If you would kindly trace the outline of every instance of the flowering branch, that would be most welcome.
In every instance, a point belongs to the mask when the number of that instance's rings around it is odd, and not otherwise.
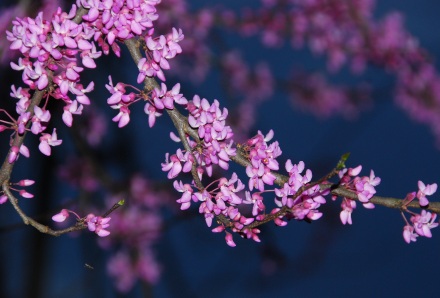
[[[50,95],[55,96],[55,90],[53,70],[58,69],[52,59],[58,60],[64,56],[60,53],[61,48],[56,44],[49,45],[40,43],[27,34],[26,30],[37,32],[41,35],[49,32],[42,32],[38,25],[43,25],[42,13],[35,21],[28,19],[29,23],[25,21],[15,23],[16,27],[22,26],[22,30],[12,33],[8,32],[10,39],[14,43],[10,48],[19,49],[29,58],[35,58],[35,54],[31,54],[33,50],[38,49],[37,58],[43,50],[47,52],[39,58],[46,59],[47,67],[42,70],[40,60],[32,64],[28,61],[24,61],[20,58],[18,66],[11,62],[13,69],[24,69],[24,78],[29,77],[25,81],[34,91],[31,100],[27,98],[28,94],[27,90],[13,88],[11,95],[20,99],[17,105],[17,111],[20,115],[19,120],[11,124],[11,129],[15,130],[11,143],[11,147],[0,169],[0,182],[4,193],[26,225],[31,225],[41,232],[56,236],[76,230],[84,228],[84,224],[79,222],[74,226],[63,230],[55,231],[28,217],[18,205],[18,201],[11,193],[9,187],[9,180],[15,163],[20,153],[29,158],[29,151],[23,144],[27,132],[32,123],[32,132],[36,134],[43,132],[45,127],[34,125],[39,120],[43,120],[43,114],[45,123],[51,118],[48,111],[44,112],[38,107],[44,96]],[[50,155],[51,151],[50,146],[55,146],[61,144],[61,140],[57,140],[55,129],[51,137],[49,134],[42,134],[41,141],[39,148],[43,154]],[[79,24],[87,11],[83,7],[76,10],[72,10],[70,15],[72,24]],[[86,90],[74,90],[74,86],[69,88],[78,95],[77,100],[86,104],[88,100],[84,94]],[[77,80],[80,76],[69,68],[66,73],[70,80]],[[76,42],[66,36],[64,42],[70,41],[70,48],[77,46]],[[56,80],[61,92],[66,96],[67,90],[62,91],[64,82]],[[89,67],[93,67],[93,63],[83,60]],[[83,41],[83,49],[91,50]],[[70,126],[72,120],[62,119]],[[82,108],[75,111],[72,113],[79,113]],[[35,118],[37,112],[41,114],[37,116],[42,119]],[[74,64],[69,64],[71,68],[75,69]],[[52,39],[58,33],[53,32]],[[32,79],[37,79],[37,86]],[[62,14],[61,18],[69,17]],[[100,56],[95,54],[94,59]],[[32,48],[29,54],[29,47]],[[67,99],[68,103],[73,102]],[[66,52],[66,57],[70,54]],[[75,70],[79,72],[80,68]]]
[[[20,216],[23,221],[26,225],[30,225],[37,229],[40,232],[54,236],[58,236],[75,231],[82,230],[88,227],[87,224],[87,218],[78,218],[77,222],[72,226],[64,229],[58,230],[54,230],[45,225],[42,224],[28,216],[24,212],[18,205],[18,200],[11,192],[9,188],[9,184],[7,181],[2,184],[2,188],[6,195],[16,211]],[[124,204],[124,201],[119,201],[112,206],[109,210],[104,213],[103,218],[105,218],[113,212]]]
[[[419,180],[419,192],[410,194],[403,200],[374,196],[381,180],[371,171],[370,176],[358,177],[362,167],[345,168],[344,160],[327,175],[316,181],[312,181],[312,171],[306,170],[304,163],[293,164],[289,159],[285,166],[288,176],[279,174],[279,164],[276,158],[282,154],[278,142],[269,143],[273,136],[272,130],[266,137],[260,132],[244,144],[235,144],[232,138],[234,134],[231,127],[226,125],[228,110],[221,107],[217,100],[212,103],[196,94],[190,102],[180,92],[180,83],[168,91],[165,81],[164,70],[170,69],[169,60],[182,52],[179,42],[184,38],[182,30],[173,28],[171,34],[154,36],[153,22],[158,18],[155,7],[160,1],[128,2],[120,1],[116,3],[78,0],[68,14],[57,10],[52,23],[45,21],[40,13],[36,19],[17,20],[12,32],[8,32],[11,48],[19,50],[25,57],[10,65],[16,70],[23,70],[23,81],[30,87],[26,89],[17,89],[13,86],[11,95],[19,100],[17,104],[18,119],[9,125],[14,131],[10,151],[0,171],[3,192],[26,223],[50,234],[57,233],[28,218],[19,207],[16,198],[11,194],[8,181],[14,164],[20,153],[26,156],[30,155],[22,143],[28,130],[35,134],[41,134],[39,149],[44,155],[51,155],[51,147],[60,145],[55,128],[52,134],[43,133],[50,118],[50,112],[45,109],[50,96],[64,100],[65,105],[62,119],[67,126],[72,126],[73,114],[79,115],[90,102],[85,94],[93,89],[93,82],[86,88],[78,81],[83,68],[77,65],[76,55],[80,54],[83,67],[96,68],[95,59],[111,50],[119,57],[121,51],[117,42],[124,42],[139,70],[137,82],[144,83],[144,91],[126,93],[128,88],[138,89],[125,83],[113,84],[111,77],[106,87],[112,95],[106,100],[110,107],[119,111],[113,119],[121,128],[130,122],[130,106],[139,101],[146,102],[144,110],[148,116],[150,128],[155,124],[156,118],[167,112],[177,130],[178,136],[172,135],[173,140],[182,142],[184,147],[171,156],[167,153],[162,169],[168,173],[168,179],[174,179],[180,172],[191,172],[193,180],[189,185],[175,179],[173,186],[183,194],[178,201],[182,210],[190,208],[191,202],[200,202],[199,210],[210,227],[215,217],[219,225],[213,232],[226,232],[226,241],[231,246],[236,246],[226,229],[259,242],[257,226],[273,221],[278,226],[285,226],[290,219],[311,221],[318,219],[323,215],[317,209],[326,202],[324,196],[331,195],[333,200],[342,196],[342,211],[340,215],[342,223],[352,223],[351,215],[358,201],[366,208],[374,208],[374,203],[398,209],[411,215],[412,227],[404,217],[407,224],[404,231],[405,242],[415,241],[416,235],[430,237],[430,229],[436,227],[435,216],[425,210],[439,212],[439,203],[430,204],[426,196],[434,194],[437,184],[426,185]],[[234,172],[230,179],[223,177],[207,184],[202,182],[204,175],[212,176],[213,166],[219,166],[227,171],[231,160],[245,167],[249,179],[245,199],[237,195],[246,187]],[[75,214],[79,222],[100,236],[107,236],[110,232],[106,230],[110,218],[90,214],[82,218],[72,211],[64,209],[52,219],[62,222],[71,214]],[[263,194],[275,192],[275,208],[266,214],[266,205],[263,201]],[[175,104],[183,106],[188,112],[188,118],[175,109]],[[244,215],[243,205],[252,205],[252,216]],[[419,216],[407,207],[425,208]],[[23,197],[33,197],[23,189],[20,193]],[[97,51],[94,41],[98,43],[104,51]],[[328,181],[337,175],[340,181],[334,182]],[[264,189],[275,184],[282,188]],[[33,96],[29,99],[29,90],[34,90]],[[73,101],[69,96],[69,92],[77,98]],[[47,100],[39,107],[45,95]],[[162,81],[160,86],[155,77]]]
[[[21,218],[26,225],[30,225],[37,229],[40,232],[54,236],[59,236],[66,233],[83,229],[87,227],[83,222],[78,221],[75,225],[65,229],[59,230],[53,230],[47,226],[44,225],[33,219],[25,214],[23,210],[19,207],[17,198],[10,192],[9,188],[9,184],[7,181],[2,184],[2,188],[4,192],[5,192],[14,208]]]
[[[176,108],[167,109],[167,112],[171,118],[178,133],[180,139],[186,152],[191,152],[192,160],[197,160],[193,154],[193,150],[187,140],[188,135],[195,140],[198,145],[202,141],[195,129],[189,125],[188,118],[182,115]],[[337,175],[340,168],[337,167],[324,177],[317,181],[308,183],[298,190],[296,194],[293,198],[300,196],[304,191],[318,184],[321,190],[330,190],[331,194],[335,196],[339,196],[356,201],[362,202],[357,193],[348,189],[342,185],[327,182],[332,176]],[[243,233],[265,223],[279,219],[292,212],[287,206],[283,206],[275,212],[265,216],[260,220],[256,220],[249,224],[235,230],[236,232]],[[392,208],[396,208],[402,210],[410,206],[416,208],[420,208],[420,204],[413,202],[405,205],[405,200],[375,196],[371,196],[368,201],[377,204]],[[251,166],[251,162],[246,154],[241,150],[237,150],[235,155],[231,155],[230,159],[245,167]],[[206,187],[200,182],[198,168],[201,165],[197,162],[192,164],[191,168],[191,172],[196,186],[199,191],[205,191]],[[140,60],[141,55],[136,42],[125,42],[135,62]],[[216,214],[217,221],[221,226],[229,228],[234,228],[234,223],[223,214]],[[273,182],[282,187],[290,178],[272,171],[270,173],[274,178]],[[158,84],[151,78],[145,80],[145,88],[148,92],[153,88],[158,88]],[[440,203],[432,203],[425,208],[436,213],[440,211],[439,207]]]
[[[27,178],[13,184],[9,180],[18,155],[30,156],[24,140],[28,131],[39,136],[41,153],[50,156],[52,147],[62,145],[55,128],[51,134],[45,132],[51,117],[48,104],[52,97],[64,103],[62,119],[66,126],[71,127],[75,115],[81,115],[84,107],[91,103],[86,94],[94,88],[93,81],[85,88],[79,79],[84,68],[96,68],[95,59],[112,51],[119,57],[121,53],[119,44],[124,43],[138,69],[137,84],[143,83],[143,89],[121,82],[114,84],[110,75],[106,88],[111,94],[107,99],[108,105],[118,112],[113,119],[121,128],[129,124],[131,108],[137,103],[143,103],[149,126],[154,126],[156,119],[167,112],[178,134],[170,133],[171,140],[183,143],[174,155],[167,153],[162,169],[173,182],[173,187],[182,195],[176,200],[184,211],[195,203],[209,228],[214,222],[213,232],[225,232],[226,244],[234,247],[233,234],[259,242],[259,226],[272,222],[278,226],[285,226],[291,219],[310,222],[321,217],[320,206],[330,200],[341,199],[340,219],[343,224],[352,224],[352,214],[358,203],[371,210],[375,204],[400,210],[404,221],[403,238],[409,244],[419,236],[432,237],[431,230],[438,226],[436,214],[440,214],[440,202],[431,202],[426,198],[436,192],[437,184],[425,184],[419,180],[417,191],[410,193],[403,199],[376,196],[376,188],[382,180],[371,171],[369,176],[359,176],[363,167],[347,168],[345,162],[348,156],[343,156],[334,169],[322,178],[313,180],[312,173],[301,160],[295,165],[290,159],[283,165],[287,174],[283,174],[277,159],[282,153],[278,142],[272,142],[273,131],[264,136],[261,132],[240,144],[232,138],[240,134],[227,125],[228,109],[220,107],[219,100],[209,101],[196,95],[189,101],[180,92],[180,82],[170,88],[165,83],[165,71],[172,68],[169,61],[183,52],[180,43],[184,38],[182,30],[174,28],[165,35],[158,35],[153,24],[159,17],[155,7],[161,0],[125,1],[107,1],[77,0],[68,13],[57,10],[50,21],[44,19],[41,13],[35,18],[16,19],[12,30],[6,34],[13,50],[18,50],[23,55],[10,66],[21,73],[26,88],[12,86],[11,96],[17,99],[17,120],[4,110],[0,110],[7,120],[0,120],[0,131],[11,130],[10,149],[0,171],[0,204],[9,200],[25,224],[35,227],[38,231],[55,236],[87,228],[101,237],[109,236],[110,214],[125,203],[121,199],[100,217],[91,213],[83,217],[71,210],[63,209],[52,217],[53,221],[62,222],[72,215],[77,218],[74,226],[60,230],[54,230],[25,215],[12,191],[17,191],[22,198],[33,198],[32,194],[16,186],[25,187],[35,183]],[[268,14],[265,18],[251,17],[243,22],[230,19],[230,23],[245,31],[268,22],[270,26],[263,32],[266,43],[276,45],[281,26],[293,26],[295,40],[301,44],[304,37],[310,38],[312,50],[317,52],[328,51],[330,68],[337,70],[345,61],[344,52],[353,55],[353,65],[371,61],[396,70],[395,59],[422,63],[419,49],[409,47],[414,55],[402,59],[399,48],[384,44],[384,52],[377,51],[374,32],[383,30],[362,24],[369,15],[358,11],[354,4],[332,1],[329,9],[321,9],[328,1],[298,2],[307,22],[311,22],[308,33],[297,27],[300,16],[295,12],[294,21],[275,22],[277,14]],[[136,268],[151,262],[151,239],[155,239],[162,226],[158,213],[159,208],[143,196],[150,190],[144,179],[135,176],[123,194],[112,194],[130,198],[134,205],[113,216],[112,225],[114,238],[129,238],[125,254],[113,259],[115,263],[136,259]],[[272,93],[273,79],[267,67],[261,65],[259,75],[251,79],[245,78],[248,74],[240,65],[240,60],[232,54],[217,63],[230,77],[226,79],[234,90],[249,91],[248,98],[257,100]],[[363,42],[352,44],[353,48],[345,48],[345,36],[338,40],[331,40],[332,22],[341,22],[342,26],[357,24],[359,30],[352,32],[354,38],[361,33]],[[312,97],[326,97],[329,103],[340,97],[341,93],[326,87],[326,83],[318,78],[305,87],[300,81],[294,88],[313,92]],[[214,172],[218,167],[228,171],[230,160],[245,168],[245,184],[234,172],[229,178]],[[426,70],[421,74],[407,73],[399,80],[410,79],[415,75],[433,77],[432,71]],[[265,5],[284,10],[284,1],[266,1]],[[189,181],[175,180],[180,173],[192,173]],[[336,107],[324,106],[320,112],[328,114]],[[112,275],[123,279],[120,270],[110,270]],[[139,209],[150,212],[147,221]],[[219,16],[219,21],[228,22],[226,14]],[[210,27],[209,16],[200,21]],[[346,5],[350,8],[351,18],[346,18]],[[420,213],[413,212],[410,208],[422,209]],[[342,99],[336,105],[347,106]],[[313,16],[325,12],[321,19]],[[248,109],[249,101],[240,109]],[[152,274],[148,278],[154,281],[156,275]],[[405,33],[401,39],[409,41]],[[119,287],[128,287],[122,281]],[[245,117],[238,122],[247,122]],[[367,46],[367,54],[362,44]]]

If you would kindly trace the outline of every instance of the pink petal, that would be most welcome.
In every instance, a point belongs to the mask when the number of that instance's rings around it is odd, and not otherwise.
[[[49,156],[51,155],[51,149],[49,145],[46,141],[44,141],[39,144],[39,149],[44,155]]]
[[[109,235],[110,233],[109,231],[102,229],[101,229],[95,233],[97,234],[97,235],[101,237],[104,237]]]
[[[89,56],[85,56],[82,58],[82,62],[84,66],[91,69],[96,68],[96,64],[94,60],[90,57]]]
[[[226,231],[226,235],[225,239],[228,246],[229,245],[231,247],[235,247],[236,245],[233,240],[232,234],[231,234],[227,232]]]

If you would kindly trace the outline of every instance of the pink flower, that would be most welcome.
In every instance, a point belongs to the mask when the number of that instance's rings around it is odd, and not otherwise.
[[[170,157],[169,158],[169,153],[166,153],[166,162],[161,164],[163,172],[169,171],[167,175],[168,179],[172,179],[176,177],[182,170],[182,166],[180,160],[176,154],[174,154]]]
[[[253,190],[254,187],[260,190],[260,191],[264,191],[264,184],[272,185],[276,178],[270,171],[270,169],[263,166],[265,165],[261,164],[260,164],[258,168],[254,168],[251,166],[247,166],[246,169],[246,173],[249,178],[249,182],[248,185],[250,190]]]
[[[82,114],[83,106],[84,105],[78,104],[79,103],[75,100],[69,103],[64,107],[64,111],[62,117],[64,123],[69,127],[73,126],[72,125],[73,119],[73,114],[80,115]]]
[[[11,163],[15,162],[18,158],[19,157],[19,153],[26,157],[28,157],[30,156],[29,149],[23,144],[22,144],[19,149],[17,146],[12,146],[11,149],[8,159],[8,162]]]
[[[36,134],[40,133],[46,129],[46,126],[49,121],[51,117],[50,112],[47,110],[42,110],[40,107],[36,106],[34,108],[34,116],[32,119],[32,125],[31,129],[32,133]]]
[[[17,184],[20,186],[29,186],[34,184],[35,182],[35,181],[27,179],[23,179],[25,180],[20,180]]]
[[[87,214],[85,221],[87,224],[89,231],[95,232],[98,236],[103,237],[107,236],[111,233],[109,231],[105,230],[109,226],[108,222],[109,222],[111,218],[109,217],[104,218],[100,216],[96,216],[93,214],[89,214],[88,216]]]
[[[150,128],[154,126],[157,117],[158,117],[162,115],[162,113],[158,112],[157,108],[153,105],[148,102],[147,102],[144,108],[144,112],[149,116],[148,119],[148,123]]]
[[[120,112],[111,120],[118,123],[118,127],[121,128],[125,126],[129,123],[130,119],[130,111],[127,105],[122,105],[120,108]]]
[[[414,232],[414,227],[413,227],[409,225],[405,225],[403,231],[403,237],[406,243],[407,241],[408,245],[410,242],[414,242],[417,240],[418,234]]]
[[[167,91],[167,86],[163,83],[161,83],[161,89],[156,88],[152,91],[151,98],[152,102],[153,102],[156,109],[161,110],[166,109],[164,108],[170,109],[174,109],[174,102],[183,105],[187,104],[188,101],[183,96],[180,92],[180,83],[176,84],[170,91]]]
[[[110,83],[105,85],[106,89],[113,95],[111,97],[107,99],[107,103],[112,106],[113,105],[118,105],[122,99],[123,93],[124,95],[126,91],[125,87],[125,84],[121,83],[117,83],[114,87],[113,85],[112,78],[110,75],[108,78]]]
[[[233,242],[233,237],[231,233],[227,232],[225,232],[226,234],[225,238],[227,245],[229,245],[231,247],[235,247],[236,245],[234,241]]]
[[[50,156],[51,154],[51,146],[57,146],[61,144],[62,142],[62,140],[58,140],[57,138],[56,129],[54,129],[52,135],[48,134],[42,134],[42,136],[40,138],[39,150],[44,154],[47,156]]]
[[[419,189],[417,193],[417,197],[419,200],[420,207],[421,206],[427,206],[429,203],[428,198],[427,200],[426,196],[431,195],[435,193],[437,189],[437,185],[436,183],[425,185],[422,181],[418,181],[418,187]]]
[[[343,210],[341,211],[340,216],[341,221],[344,225],[347,223],[351,225],[352,224],[352,220],[351,215],[353,211],[356,207],[356,202],[352,200],[346,199],[344,198],[342,202],[341,206]]]
[[[411,222],[413,223],[414,229],[417,234],[424,237],[431,238],[432,234],[430,230],[438,226],[438,223],[435,222],[437,215],[438,214],[433,214],[424,210],[422,210],[420,214],[413,215],[411,218]]]
[[[19,153],[19,148],[16,146],[12,146],[8,157],[8,162],[11,163],[15,162],[18,158],[19,156],[18,151]]]
[[[265,206],[263,202],[263,198],[259,192],[254,193],[251,195],[250,196],[250,192],[246,191],[245,194],[246,198],[244,201],[244,203],[249,204],[253,204],[252,211],[252,215],[255,216],[256,216],[261,212],[265,210]]]
[[[67,209],[62,209],[59,213],[52,216],[52,220],[58,222],[63,222],[69,217],[69,213]]]
[[[20,190],[19,192],[19,196],[20,195],[25,198],[33,198],[34,196],[34,195],[30,193],[25,190]]]
[[[182,194],[181,198],[176,201],[181,204],[181,210],[185,210],[189,208],[191,203],[191,198],[193,191],[192,187],[188,184],[183,184],[180,180],[179,183],[176,179],[173,184],[174,187],[177,191],[182,193]]]
[[[153,61],[149,61],[145,58],[141,58],[138,64],[139,73],[137,78],[137,82],[140,83],[146,78],[144,77],[151,77],[156,76],[162,80],[163,81],[165,81],[165,78],[163,72],[157,64]]]
[[[362,203],[365,208],[370,209],[374,208],[374,204],[369,201],[374,195],[376,193],[375,186],[379,185],[381,180],[379,177],[376,177],[373,170],[370,171],[370,176],[359,177],[360,172],[363,167],[359,166],[355,168],[343,169],[339,172],[340,181],[340,185],[343,186],[349,190],[354,191],[358,196],[359,201]],[[354,177],[354,179],[351,178]]]
[[[25,112],[21,114],[17,120],[18,127],[17,131],[19,134],[23,134],[24,133],[26,129],[26,125],[30,118],[30,112]]]
[[[5,203],[8,199],[8,197],[7,196],[3,194],[3,195],[0,196],[0,205]]]

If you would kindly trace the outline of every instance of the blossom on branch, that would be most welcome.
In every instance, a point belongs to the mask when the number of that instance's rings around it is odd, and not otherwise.
[[[363,204],[364,208],[370,209],[374,209],[374,204],[370,202],[370,200],[376,192],[375,187],[380,184],[381,180],[379,177],[376,177],[373,170],[370,171],[370,176],[358,177],[362,169],[360,165],[354,168],[345,168],[339,171],[338,176],[339,174],[340,180],[339,185],[345,188],[354,192],[358,197],[359,201]],[[343,197],[343,201],[341,205],[342,209],[340,216],[341,220],[343,224],[349,223],[350,225],[352,222],[351,215],[353,210],[356,208],[356,202],[349,198]],[[337,199],[333,196],[333,200]]]
[[[56,146],[61,145],[62,141],[63,140],[58,140],[56,132],[56,129],[54,129],[52,134],[46,134],[48,133],[43,134],[40,138],[39,150],[44,154],[47,156],[51,156],[51,146]]]
[[[109,222],[111,218],[110,217],[106,217],[104,218],[100,216],[95,216],[95,215],[91,213],[86,216],[85,221],[88,227],[89,231],[95,232],[98,236],[103,237],[110,235],[110,231],[106,230],[105,229],[109,227]]]
[[[417,193],[417,197],[419,200],[420,206],[422,206],[423,207],[428,205],[429,203],[428,198],[427,200],[426,196],[433,195],[437,190],[437,185],[436,183],[430,184],[425,185],[422,181],[418,181],[418,187],[419,189]]]

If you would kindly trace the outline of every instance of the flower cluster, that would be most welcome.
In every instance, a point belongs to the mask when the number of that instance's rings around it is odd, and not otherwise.
[[[138,63],[139,73],[137,80],[139,84],[147,77],[157,77],[163,81],[166,80],[162,69],[169,69],[170,67],[168,60],[173,58],[182,52],[179,42],[183,40],[184,36],[181,29],[172,28],[172,32],[166,36],[162,35],[155,38],[151,37],[155,30],[150,30],[145,37],[146,49],[146,58],[142,58]]]
[[[430,230],[438,226],[438,223],[435,222],[437,215],[427,211],[423,210],[418,214],[414,212],[407,209],[408,204],[412,202],[416,197],[419,201],[419,205],[422,207],[426,207],[429,205],[429,201],[426,196],[433,195],[437,190],[437,183],[429,184],[425,185],[422,181],[418,181],[418,190],[416,194],[416,192],[408,193],[405,199],[404,199],[401,213],[406,223],[403,230],[403,236],[404,240],[408,243],[416,241],[418,236],[430,238],[433,236]],[[410,214],[410,224],[407,219],[403,213],[404,211]]]
[[[278,198],[275,201],[279,208],[287,207],[290,211],[287,215],[288,219],[292,218],[298,220],[318,220],[322,215],[322,213],[318,211],[319,206],[327,202],[323,196],[329,194],[328,190],[321,191],[319,184],[311,187],[305,187],[312,180],[312,172],[308,168],[302,176],[301,173],[305,170],[305,165],[303,161],[301,161],[297,164],[293,165],[289,159],[285,166],[286,170],[289,174],[289,180],[284,185],[283,189],[275,189],[275,193]],[[287,223],[278,218],[275,222],[278,225],[283,226]]]
[[[171,90],[167,90],[166,84],[162,83],[160,89],[155,88],[151,93],[151,96],[146,104],[144,108],[144,112],[149,116],[148,118],[149,126],[152,127],[155,125],[156,118],[162,115],[165,109],[174,109],[174,103],[181,105],[186,105],[188,102],[186,98],[180,93],[180,85],[178,82]]]
[[[152,27],[152,22],[158,18],[155,7],[160,1],[100,1],[78,0],[69,13],[65,13],[59,8],[50,21],[43,19],[43,13],[39,13],[35,19],[29,18],[15,19],[11,32],[7,32],[7,39],[11,42],[10,49],[20,51],[23,56],[19,58],[17,63],[12,62],[11,66],[14,70],[22,71],[23,82],[29,87],[24,88],[12,86],[11,96],[17,99],[17,112],[20,118],[9,123],[11,127],[16,127],[18,134],[23,134],[28,121],[32,123],[31,131],[35,134],[40,134],[45,130],[51,117],[50,113],[46,108],[49,96],[62,100],[65,104],[62,119],[67,126],[72,126],[73,116],[82,114],[83,106],[91,103],[86,94],[94,89],[93,81],[85,88],[80,81],[82,71],[86,68],[96,68],[94,60],[101,56],[102,52],[97,50],[95,42],[102,48],[104,53],[108,55],[110,45],[116,54],[120,55],[120,49],[115,41],[123,41],[132,37],[141,35],[144,31]],[[167,37],[162,36],[156,41],[150,36],[146,42],[151,49],[151,54],[155,61],[163,68],[170,68],[167,61],[182,51],[178,43],[183,37],[182,32],[175,29]],[[35,106],[32,110],[28,111],[31,99],[29,90],[46,90],[52,81],[44,107]],[[42,134],[39,148],[46,156],[51,154],[49,146],[58,146],[61,142],[51,142],[48,134]],[[126,105],[120,105],[120,112],[114,119],[121,127],[129,122],[129,111]],[[83,22],[79,24],[74,21],[77,11],[77,6],[88,9],[87,14],[82,17]],[[110,101],[115,100],[113,95]]]
[[[357,195],[359,200],[365,208],[370,209],[374,208],[374,204],[369,201],[374,195],[376,193],[375,186],[379,185],[381,181],[380,177],[376,177],[372,169],[369,176],[359,177],[358,176],[362,169],[360,165],[354,168],[345,168],[339,172],[340,181],[339,185],[347,189],[353,191]],[[344,197],[341,205],[342,209],[340,216],[341,221],[344,225],[345,223],[352,224],[352,220],[351,215],[353,211],[356,207],[356,203],[354,200]]]
[[[111,233],[105,229],[110,226],[109,225],[110,217],[106,217],[104,218],[100,216],[96,216],[92,213],[87,215],[85,221],[87,224],[89,231],[95,232],[98,236],[103,237],[107,236]]]
[[[152,127],[155,123],[155,119],[162,114],[164,109],[174,109],[174,102],[181,105],[185,105],[187,101],[180,92],[180,84],[176,84],[171,90],[167,91],[166,85],[162,83],[160,89],[155,88],[148,98],[140,94],[137,95],[133,93],[125,94],[125,84],[119,83],[114,87],[110,76],[109,78],[110,84],[105,86],[112,95],[106,102],[114,109],[119,109],[119,113],[112,120],[119,123],[119,128],[127,125],[130,119],[130,115],[129,105],[143,97],[147,102],[144,109],[145,113],[149,116],[149,126]],[[169,60],[173,58],[182,51],[179,43],[183,38],[182,30],[173,28],[171,33],[166,36],[162,35],[156,38],[151,37],[155,30],[150,29],[144,39],[146,46],[146,58],[141,58],[138,64],[139,72],[137,82],[140,83],[147,77],[157,77],[165,82],[165,77],[162,69],[170,69]]]
[[[36,135],[41,134],[39,147],[41,152],[46,155],[52,154],[49,146],[56,146],[61,144],[61,140],[57,140],[55,129],[52,135],[44,133],[51,118],[51,114],[46,108],[47,102],[43,107],[35,106],[29,111],[31,101],[30,90],[46,90],[51,79],[54,84],[49,92],[54,98],[63,100],[65,104],[63,118],[65,125],[72,126],[72,114],[81,114],[84,105],[88,105],[90,101],[86,94],[93,89],[93,81],[85,88],[80,81],[80,74],[84,68],[79,66],[77,60],[77,54],[81,55],[83,66],[90,68],[97,67],[93,61],[101,55],[97,50],[92,40],[93,32],[84,24],[79,25],[73,21],[76,11],[75,5],[68,14],[58,9],[50,22],[43,18],[43,13],[39,13],[35,19],[27,17],[22,19],[18,18],[14,21],[12,31],[7,33],[7,39],[11,42],[10,49],[20,51],[23,56],[19,58],[17,63],[11,61],[11,66],[14,70],[22,71],[23,82],[29,87],[25,88],[12,86],[11,97],[17,98],[16,110],[19,115],[18,120],[10,123],[20,135],[24,133],[27,123],[32,123],[30,131]]]
[[[232,141],[233,133],[231,127],[225,124],[228,113],[226,108],[220,109],[219,101],[215,100],[211,105],[205,98],[200,99],[199,95],[194,95],[193,100],[188,103],[187,108],[189,113],[188,122],[191,127],[197,130],[201,142],[192,142],[191,145],[194,151],[194,155],[199,165],[205,167],[209,177],[212,171],[212,165],[217,164],[224,169],[228,169],[229,165],[230,156],[235,156],[235,149],[232,148]]]
[[[279,170],[279,165],[276,159],[282,152],[277,141],[273,142],[269,146],[267,142],[268,142],[272,139],[274,134],[272,130],[265,136],[259,131],[257,135],[251,139],[247,141],[245,149],[247,152],[250,163],[246,168],[246,173],[249,178],[249,189],[252,190],[255,188],[261,191],[264,191],[264,184],[272,185],[276,177],[270,172]]]
[[[195,95],[192,101],[187,102],[187,110],[189,111],[188,122],[191,127],[197,130],[198,136],[200,141],[195,141],[188,138],[189,143],[192,150],[183,152],[179,149],[170,158],[168,152],[166,155],[166,161],[162,165],[162,171],[169,171],[168,178],[172,179],[178,175],[180,171],[189,172],[195,162],[197,163],[199,177],[201,180],[205,170],[208,176],[212,176],[212,169],[213,165],[218,165],[224,169],[228,169],[229,165],[230,157],[236,155],[236,149],[231,147],[233,143],[231,139],[233,135],[232,130],[226,123],[226,119],[228,112],[226,108],[220,109],[219,102],[215,99],[213,104],[209,104],[208,100]],[[172,137],[176,142],[180,139]]]
[[[142,35],[144,31],[153,27],[153,23],[158,17],[156,10],[156,6],[161,0],[137,1],[109,0],[77,0],[77,5],[88,9],[87,15],[83,16],[83,20],[87,21],[94,30],[94,37],[106,55],[109,53],[110,45],[117,56],[120,56],[120,49],[118,45],[115,41],[123,41],[133,37]]]
[[[126,84],[122,83],[117,83],[114,87],[111,76],[109,76],[109,84],[106,84],[106,88],[112,95],[107,99],[107,103],[109,104],[111,108],[115,109],[119,109],[119,113],[111,120],[118,122],[118,126],[119,128],[123,127],[129,123],[130,119],[129,113],[130,115],[129,105],[133,103],[137,100],[134,92],[130,92],[129,94],[126,94]]]
[[[231,179],[221,178],[213,182],[203,190],[195,192],[190,184],[184,184],[180,181],[174,181],[174,188],[183,194],[177,202],[182,204],[181,209],[183,210],[190,207],[191,201],[200,203],[199,208],[199,213],[204,215],[207,226],[211,227],[214,218],[220,216],[225,220],[229,221],[228,227],[234,232],[240,233],[243,237],[250,238],[258,242],[260,241],[257,235],[260,231],[255,228],[247,228],[247,226],[254,222],[255,218],[251,217],[247,217],[240,212],[239,206],[244,203],[243,199],[237,194],[245,188],[245,186],[234,172]],[[229,246],[236,246],[232,238],[232,234],[226,232],[226,241]],[[212,230],[214,232],[220,232],[225,231],[226,227],[223,223]]]
[[[107,54],[111,46],[116,55],[120,57],[120,49],[118,45],[115,41],[124,41],[133,37],[140,36],[146,33],[143,39],[146,44],[146,52],[147,58],[141,58],[138,64],[140,72],[138,78],[138,84],[147,76],[152,77],[156,76],[164,81],[165,79],[162,69],[169,69],[169,65],[168,60],[174,57],[182,51],[178,44],[183,38],[182,31],[173,28],[172,32],[166,36],[162,35],[154,39],[152,35],[154,33],[153,24],[158,18],[156,7],[161,1],[159,0],[147,1],[103,1],[77,0],[77,4],[87,8],[89,12],[82,18],[96,28],[94,37],[105,53]],[[125,84],[119,83],[114,87],[110,76],[110,84],[106,86],[112,95],[107,101],[110,106],[114,109],[118,109],[119,113],[112,120],[118,123],[118,127],[124,127],[130,120],[130,112],[129,105],[139,100],[143,96],[133,93],[125,94]],[[152,109],[145,110],[151,115],[157,116],[156,112],[149,113]],[[154,124],[154,118],[150,117],[150,127]]]

